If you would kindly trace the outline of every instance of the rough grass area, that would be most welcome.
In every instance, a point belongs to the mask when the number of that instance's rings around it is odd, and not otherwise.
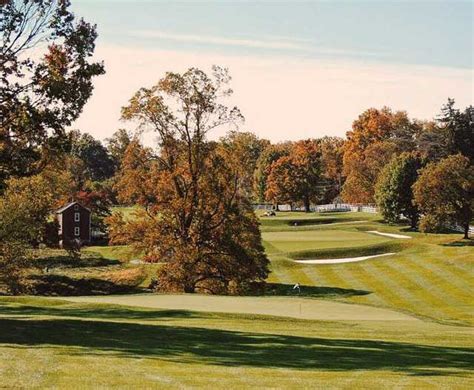
[[[471,370],[473,363],[473,342],[470,329],[420,321],[385,322],[381,321],[312,321],[253,315],[205,313],[182,310],[159,310],[95,304],[75,304],[37,298],[8,299],[0,298],[0,373],[2,388],[58,388],[62,389],[107,388],[275,388],[344,388],[351,389],[416,388],[468,389],[474,386]]]
[[[28,270],[28,274],[24,283],[27,292],[36,295],[52,295],[57,296],[80,295],[95,295],[136,292],[141,291],[140,287],[147,278],[147,274],[144,266],[125,263],[113,258],[107,258],[95,252],[88,250],[83,251],[79,258],[71,257],[66,251],[57,249],[48,249],[46,250],[33,250],[33,256],[32,267]],[[2,289],[0,285],[0,294]]]
[[[474,281],[474,248],[471,240],[460,240],[461,233],[427,235],[410,231],[406,226],[390,226],[380,223],[374,215],[370,221],[333,226],[313,227],[312,231],[305,230],[300,232],[284,232],[280,234],[276,232],[264,233],[264,245],[271,260],[272,270],[270,281],[274,283],[291,285],[295,283],[311,287],[315,286],[333,288],[362,290],[370,293],[363,295],[349,295],[336,297],[344,301],[391,308],[432,320],[461,325],[474,324],[474,318],[472,286]],[[301,264],[293,263],[293,259],[352,257],[384,253],[382,252],[398,252],[393,256],[377,258],[362,262],[330,265]],[[412,240],[400,240],[372,235],[365,232],[370,230],[377,230],[383,232],[410,235]],[[305,218],[320,218],[319,214],[308,214]],[[360,215],[357,213],[341,213],[339,218],[344,219],[344,214]],[[262,219],[264,232],[267,219]],[[382,241],[373,243],[374,238]],[[365,236],[365,241],[360,235]]]

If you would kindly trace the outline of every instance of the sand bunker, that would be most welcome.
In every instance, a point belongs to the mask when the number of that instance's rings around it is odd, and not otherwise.
[[[377,231],[367,231],[367,233],[371,233],[383,236],[392,237],[390,238],[407,239],[411,239],[412,237],[404,235],[389,233],[385,233]]]
[[[349,258],[329,259],[325,259],[303,260],[295,260],[293,261],[299,263],[304,264],[337,264],[344,263],[357,262],[366,260],[378,257],[387,256],[395,254],[396,253],[387,253],[383,254],[374,255],[366,256]]]

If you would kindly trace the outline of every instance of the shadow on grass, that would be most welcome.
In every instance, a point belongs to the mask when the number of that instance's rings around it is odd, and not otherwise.
[[[336,371],[361,370],[388,370],[416,375],[464,375],[473,367],[473,349],[422,345],[407,343],[357,339],[335,339],[300,337],[270,334],[239,332],[202,328],[145,324],[63,319],[34,320],[20,319],[1,319],[0,324],[0,342],[11,348],[26,347],[48,347],[57,346],[74,348],[64,352],[70,355],[88,355],[97,354],[103,357],[104,352],[118,357],[160,359],[181,363],[209,364],[233,367],[241,367],[288,368],[306,370],[332,370]]]
[[[36,267],[43,268],[47,267],[50,268],[70,268],[93,267],[100,267],[114,265],[118,265],[122,263],[118,260],[110,259],[94,256],[86,256],[82,255],[82,257],[77,259],[66,255],[51,255],[49,256],[35,259],[34,263]]]
[[[33,275],[29,277],[30,287],[30,294],[34,295],[53,296],[69,296],[92,295],[102,295],[126,293],[136,293],[143,292],[143,289],[138,288],[136,282],[132,280],[131,284],[123,283],[117,283],[109,280],[90,277],[74,278],[64,275],[48,274],[42,275]]]
[[[442,246],[453,247],[457,247],[474,246],[474,239],[470,239],[465,239],[448,243],[441,244]]]
[[[293,288],[295,284],[268,283],[265,288],[265,295],[288,296],[310,297],[319,298],[331,297],[332,298],[342,297],[361,296],[371,294],[371,291],[350,289],[322,286],[314,286],[300,285],[300,291]]]
[[[81,307],[76,304],[69,308],[67,303],[56,306],[36,306],[8,304],[0,304],[0,314],[5,315],[38,316],[71,317],[76,317],[84,319],[116,319],[139,320],[166,320],[188,318],[203,318],[205,315],[195,312],[183,310],[151,310],[147,309],[141,310],[138,308],[131,309],[121,306],[114,307],[109,305],[90,307],[92,305],[87,305],[87,307]]]

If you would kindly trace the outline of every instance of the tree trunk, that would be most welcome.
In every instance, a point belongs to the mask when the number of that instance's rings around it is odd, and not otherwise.
[[[310,212],[310,201],[309,196],[305,196],[304,199],[304,204],[305,212]]]
[[[462,238],[466,239],[469,239],[469,223],[466,223],[464,226],[464,237]]]

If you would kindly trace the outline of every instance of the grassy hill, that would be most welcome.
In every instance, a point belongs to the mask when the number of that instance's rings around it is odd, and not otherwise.
[[[276,224],[274,220],[262,219],[264,243],[272,262],[272,271],[270,282],[287,284],[299,283],[305,286],[327,286],[345,289],[349,288],[370,291],[370,294],[338,298],[346,301],[390,308],[438,321],[473,325],[473,295],[470,287],[473,283],[474,248],[471,241],[461,241],[459,233],[450,234],[428,235],[408,231],[405,226],[390,226],[380,223],[373,217],[369,221],[361,223],[352,223],[333,225],[314,225],[313,229],[293,227],[293,231],[280,234],[266,232],[266,226],[273,228]],[[294,263],[292,258],[315,258],[364,256],[384,252],[398,252],[394,255],[362,262],[331,265],[306,265]],[[392,239],[372,234],[366,231],[379,231],[412,236],[411,240]],[[343,222],[348,213],[339,213],[333,217]],[[311,242],[306,240],[310,237],[315,237]],[[301,243],[297,238],[301,234]]]

